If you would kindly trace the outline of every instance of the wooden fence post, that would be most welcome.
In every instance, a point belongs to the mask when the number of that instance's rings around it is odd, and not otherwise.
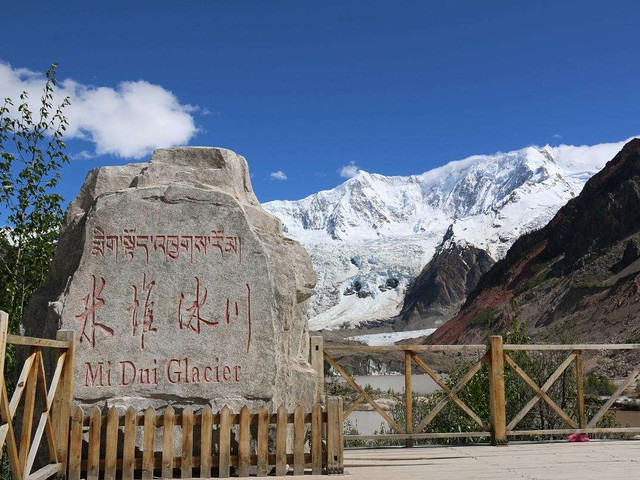
[[[203,478],[211,478],[211,469],[213,449],[212,441],[213,429],[212,431],[213,419],[213,413],[211,408],[208,404],[201,412],[201,436],[200,449],[201,453],[200,456],[200,476]]]
[[[101,434],[102,420],[102,412],[100,408],[95,405],[91,410],[90,415],[90,419],[88,439],[87,465],[86,480],[98,480],[100,471]]]
[[[135,409],[131,406],[126,410],[123,442],[122,461],[122,480],[133,480],[135,469],[135,449],[137,426],[137,415]]]
[[[6,351],[9,318],[7,313],[0,310],[0,381],[4,381],[4,367]],[[2,386],[0,383],[0,387]]]
[[[237,475],[240,477],[249,477],[250,459],[250,432],[251,414],[249,409],[246,405],[240,410],[238,438],[238,464]]]
[[[62,464],[61,472],[62,478],[67,478],[68,449],[69,443],[70,424],[72,412],[73,386],[73,378],[75,355],[75,332],[71,330],[59,330],[57,333],[57,340],[65,341],[69,343],[58,390],[53,402],[52,413],[52,424],[57,437],[56,445],[58,461]]]
[[[162,467],[161,474],[163,478],[172,478],[174,471],[174,427],[175,419],[173,406],[169,405],[163,412],[163,433],[162,456]]]
[[[312,459],[312,475],[321,475],[322,471],[323,455],[323,441],[322,439],[323,435],[322,406],[318,403],[316,403],[313,408],[312,413],[312,429],[311,439]]]
[[[76,407],[72,417],[71,434],[69,451],[68,470],[68,476],[69,480],[80,480],[81,476],[81,467],[83,438],[83,423],[84,415],[82,410],[80,407]]]
[[[413,434],[413,425],[412,398],[412,356],[410,351],[405,351],[405,370],[404,374],[405,380],[405,397],[406,419],[406,434]],[[409,448],[413,446],[413,439],[406,439],[405,446]]]
[[[490,417],[491,421],[491,442],[494,446],[507,444],[506,429],[506,406],[504,376],[504,361],[503,340],[501,336],[490,336],[489,384]]]
[[[269,461],[268,457],[269,449],[269,412],[266,405],[262,404],[258,412],[257,444],[257,464],[256,473],[258,477],[266,477],[269,472]]]
[[[324,364],[323,341],[323,337],[319,336],[314,336],[310,338],[311,352],[311,363],[313,368],[316,372],[317,377],[316,378],[316,403],[323,403],[324,393]]]
[[[275,469],[275,476],[285,476],[287,472],[287,438],[288,428],[287,417],[288,417],[286,409],[284,405],[282,405],[277,409],[276,432],[276,446]]]
[[[219,478],[229,478],[230,474],[230,455],[231,433],[231,413],[229,408],[225,405],[220,411],[218,432],[219,442],[218,456],[219,458]]]
[[[144,480],[153,480],[154,476],[154,460],[155,438],[155,423],[156,413],[154,408],[150,406],[145,410],[144,415],[143,440],[143,452],[142,471],[141,478]]]
[[[104,480],[116,480],[117,473],[118,439],[120,415],[116,407],[113,406],[108,410],[106,418],[105,439],[104,472]]]
[[[182,413],[182,445],[181,468],[181,478],[192,478],[193,461],[193,435],[194,415],[191,407],[186,407]]]
[[[0,407],[0,416],[3,422],[5,422],[7,430],[4,438],[6,442],[8,451],[11,471],[15,479],[22,477],[22,471],[13,425],[13,421],[11,417],[5,381],[5,376],[4,367],[6,351],[9,319],[8,315],[5,311],[0,311]]]
[[[577,350],[573,352],[576,354],[575,362],[576,370],[576,379],[577,395],[578,409],[579,427],[583,429],[587,428],[587,424],[585,410],[584,383],[583,365],[582,350]]]
[[[344,474],[343,461],[343,399],[340,397],[331,397],[327,399],[327,436],[326,440],[327,448],[327,468],[326,473],[329,475]]]
[[[307,439],[307,431],[304,419],[305,415],[302,406],[298,405],[296,406],[294,414],[294,441],[293,446],[294,466],[293,475],[296,476],[304,475],[305,467],[305,459],[304,452],[305,442]]]

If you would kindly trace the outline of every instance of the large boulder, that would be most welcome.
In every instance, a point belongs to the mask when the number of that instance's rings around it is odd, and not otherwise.
[[[262,209],[252,189],[246,160],[232,151],[218,148],[184,147],[155,150],[149,163],[104,167],[90,171],[77,198],[68,206],[49,280],[33,298],[24,321],[25,335],[53,337],[58,329],[73,329],[76,333],[74,396],[76,404],[134,405],[139,408],[189,404],[236,407],[267,402],[274,406],[312,405],[315,397],[314,373],[308,362],[307,303],[317,279],[308,255],[298,243],[283,236],[280,221]]]

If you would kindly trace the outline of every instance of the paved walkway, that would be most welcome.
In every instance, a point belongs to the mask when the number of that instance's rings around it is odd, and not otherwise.
[[[604,440],[581,443],[512,443],[505,447],[475,446],[366,449],[350,449],[345,451],[345,471],[347,478],[367,480],[372,479],[479,480],[483,479],[570,480],[581,480],[596,479],[600,480],[640,478],[640,440],[619,441]]]

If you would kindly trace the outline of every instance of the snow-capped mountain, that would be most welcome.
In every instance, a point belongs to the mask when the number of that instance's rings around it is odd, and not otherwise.
[[[319,278],[311,305],[310,326],[312,330],[359,326],[367,322],[391,318],[399,313],[407,286],[431,258],[451,225],[456,239],[486,250],[495,260],[501,258],[514,241],[524,233],[544,226],[562,205],[579,193],[587,180],[621,149],[625,142],[590,146],[529,147],[512,152],[472,156],[417,175],[407,176],[386,176],[362,171],[334,189],[320,192],[298,201],[276,201],[265,203],[264,208],[281,219],[286,234],[302,243],[308,250]]]

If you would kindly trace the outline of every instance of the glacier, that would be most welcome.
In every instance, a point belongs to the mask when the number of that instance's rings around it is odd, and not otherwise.
[[[392,332],[372,334],[367,334],[349,337],[346,339],[366,344],[369,346],[392,346],[398,341],[425,337],[433,333],[437,328],[429,328],[431,329],[411,330],[400,332]]]
[[[450,226],[456,239],[486,250],[495,260],[501,259],[518,236],[545,225],[566,202],[579,194],[587,180],[604,166],[625,145],[623,141],[589,146],[532,146],[509,152],[473,156],[449,163],[421,174],[408,176],[388,176],[362,171],[335,188],[314,194],[300,200],[266,202],[263,207],[281,220],[285,234],[301,243],[308,251],[319,277],[310,305],[310,329],[315,331],[376,326],[400,313],[406,289],[432,257]]]

